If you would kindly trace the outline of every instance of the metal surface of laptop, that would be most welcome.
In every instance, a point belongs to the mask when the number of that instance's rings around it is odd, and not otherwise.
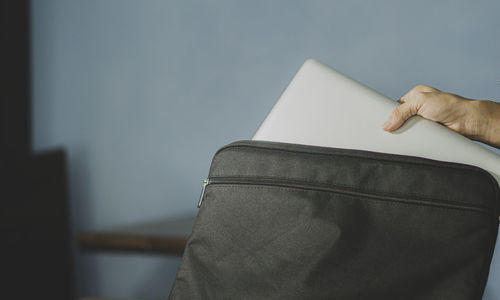
[[[254,140],[263,140],[372,151],[414,156],[478,166],[488,171],[500,182],[500,155],[436,123],[417,116],[411,118],[399,129],[391,133],[382,130],[381,125],[399,103],[354,80],[324,64],[314,59],[309,59],[302,66],[253,137]]]

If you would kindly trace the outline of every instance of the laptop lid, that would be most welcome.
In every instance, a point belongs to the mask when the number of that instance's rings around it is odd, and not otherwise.
[[[253,137],[254,140],[263,140],[372,151],[421,157],[445,161],[455,162],[478,166],[490,172],[500,184],[500,155],[436,123],[417,116],[411,118],[399,129],[391,133],[382,130],[381,126],[398,103],[355,80],[314,59],[309,59],[302,66]]]

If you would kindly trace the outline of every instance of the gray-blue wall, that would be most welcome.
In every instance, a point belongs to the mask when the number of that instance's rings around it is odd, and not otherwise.
[[[397,98],[415,85],[422,83],[473,98],[500,99],[500,1],[143,1],[36,1],[32,2],[33,34],[33,84],[34,144],[36,151],[62,145],[68,150],[72,218],[74,232],[196,212],[196,202],[212,156],[219,147],[234,140],[250,139],[291,78],[306,58],[317,58],[393,98]],[[169,291],[180,260],[176,258],[106,254],[83,254],[76,251],[78,296],[135,297],[145,299],[164,299]],[[496,258],[485,299],[500,298],[500,259]]]

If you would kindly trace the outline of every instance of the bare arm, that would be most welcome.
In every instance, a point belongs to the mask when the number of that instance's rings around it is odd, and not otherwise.
[[[500,148],[500,103],[496,103],[488,100],[478,100],[468,99],[455,94],[447,93],[425,85],[419,85],[411,90],[400,99],[398,101],[402,104],[394,110],[382,127],[387,131],[392,131],[397,129],[409,118],[414,115],[419,115],[423,117],[440,123],[452,130],[472,139],[486,143],[495,147]]]

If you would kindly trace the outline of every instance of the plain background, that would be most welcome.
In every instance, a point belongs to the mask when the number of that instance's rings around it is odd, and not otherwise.
[[[396,100],[418,83],[426,84],[475,99],[500,100],[500,1],[184,1],[67,1],[47,0],[32,2],[34,146],[36,150],[64,147],[68,154],[72,223],[74,232],[195,213],[202,180],[207,175],[211,157],[220,146],[239,139],[250,139],[300,66],[308,58],[316,58]],[[78,296],[92,296],[151,299],[166,299],[181,258],[124,254],[84,254],[75,249]],[[500,298],[500,258],[495,258],[485,299]]]

